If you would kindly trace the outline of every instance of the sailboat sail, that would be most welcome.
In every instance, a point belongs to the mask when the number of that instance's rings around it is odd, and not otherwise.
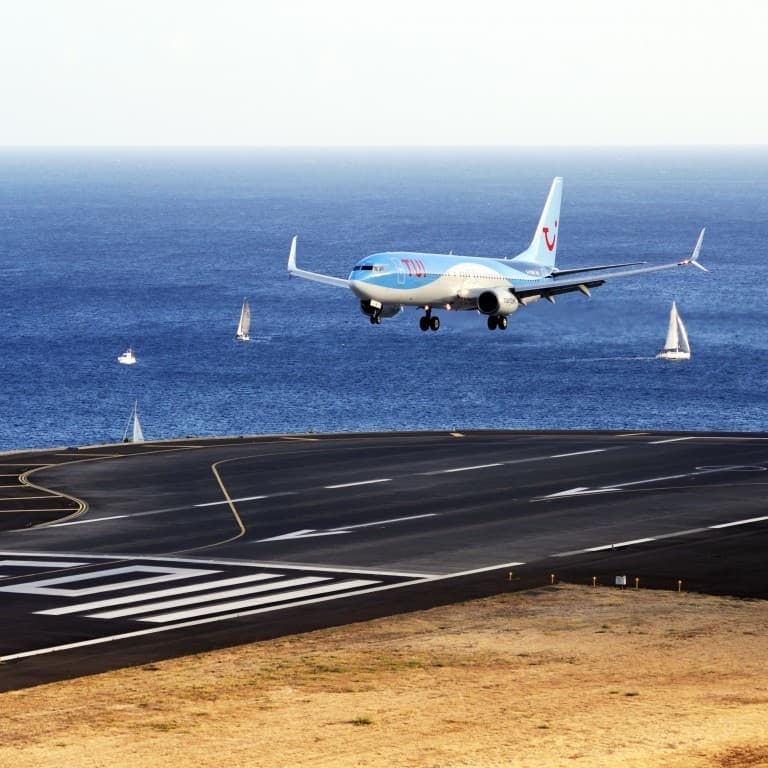
[[[679,345],[680,350],[685,353],[690,354],[690,347],[686,330],[681,318],[680,318],[678,313],[678,327],[680,340]]]
[[[675,302],[673,302],[670,314],[668,329],[664,347],[657,357],[670,360],[690,359],[690,346],[686,330],[677,310]]]
[[[673,302],[670,314],[668,329],[664,348],[667,350],[673,350],[677,349],[679,345],[678,330],[678,315],[675,303]]]
[[[246,341],[249,340],[249,334],[251,318],[250,308],[247,299],[244,298],[239,322],[237,332],[237,339]]]
[[[144,442],[144,437],[143,432],[138,419],[137,408],[137,402],[134,407],[133,419],[132,440],[135,443]]]
[[[144,442],[144,437],[142,429],[138,419],[137,406],[137,402],[136,400],[124,432],[123,438],[123,442],[130,442],[139,443]],[[131,439],[128,439],[129,429],[131,433]]]

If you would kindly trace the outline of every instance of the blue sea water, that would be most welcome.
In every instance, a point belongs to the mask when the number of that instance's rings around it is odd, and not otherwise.
[[[0,153],[0,362],[0,450],[120,441],[135,399],[147,439],[242,434],[486,428],[766,431],[768,179],[768,149],[457,150],[6,150]],[[592,300],[577,293],[524,308],[510,318],[509,330],[489,332],[477,313],[443,313],[440,332],[421,333],[415,308],[374,328],[360,312],[353,296],[342,289],[287,278],[285,267],[291,237],[298,234],[300,267],[346,277],[353,262],[372,252],[397,249],[498,256],[513,255],[527,247],[553,176],[565,176],[558,259],[560,268],[638,260],[662,262],[688,257],[701,227],[708,227],[701,258],[712,274],[688,268],[615,281],[593,291]],[[675,364],[656,360],[674,298],[691,337],[692,361]],[[253,313],[250,344],[233,340],[243,296],[249,297]],[[118,366],[115,358],[131,344],[140,362],[133,367]]]

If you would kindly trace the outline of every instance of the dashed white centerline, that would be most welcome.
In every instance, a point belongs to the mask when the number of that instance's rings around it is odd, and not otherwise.
[[[461,473],[459,472],[471,471],[504,466],[507,462],[498,462],[489,464],[443,469],[420,473],[423,476],[432,476],[442,474]]]
[[[651,445],[657,445],[676,442],[687,441],[693,439],[690,435],[689,437],[682,437],[660,440],[656,441],[652,441],[647,444]]]
[[[381,478],[340,484],[323,486],[326,489],[340,489],[359,486],[392,482],[392,478]]]
[[[721,524],[709,526],[709,528],[714,529],[719,529],[765,521],[768,521],[768,515],[760,517],[742,520]]]
[[[598,453],[603,452],[609,449],[593,449],[583,451],[560,454],[548,456],[552,459],[565,458]]]
[[[196,504],[194,506],[195,508],[212,507],[210,506],[225,505],[231,503],[245,502],[246,501],[263,500],[270,497],[266,495],[256,495],[258,496],[244,497],[235,499]]]

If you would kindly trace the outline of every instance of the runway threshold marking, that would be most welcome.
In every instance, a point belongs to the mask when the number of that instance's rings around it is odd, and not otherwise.
[[[399,574],[341,569],[267,565],[171,558],[163,565],[163,558],[149,558],[156,564],[148,564],[141,559],[117,568],[94,559],[84,564],[93,566],[88,573],[71,572],[52,578],[40,578],[38,574],[24,582],[0,587],[0,592],[27,596],[30,601],[45,601],[49,603],[31,613],[52,618],[75,616],[103,621],[108,628],[111,621],[131,621],[162,626],[96,637],[81,641],[3,655],[0,661],[9,661],[68,649],[85,647],[185,627],[193,627],[220,621],[349,597],[370,590],[386,589],[423,581],[431,576],[420,574]],[[38,568],[42,561],[33,559],[27,554],[14,560],[15,564]],[[55,561],[73,568],[82,565],[85,558],[70,561]],[[178,582],[158,590],[145,588],[169,580]],[[63,632],[70,632],[72,624],[62,624]]]
[[[151,602],[144,602],[145,613],[134,614],[126,619],[156,625],[134,630],[8,654],[0,657],[0,662],[8,662],[63,651],[84,648],[166,632],[192,628],[220,622],[363,595],[376,594],[425,582],[437,582],[461,576],[520,566],[522,561],[494,565],[462,572],[442,575],[395,574],[383,573],[380,579],[375,572],[355,572],[348,569],[310,568],[303,569],[296,566],[286,566],[275,569],[274,564],[264,565],[245,563],[240,565],[251,568],[266,568],[271,576],[277,571],[292,570],[327,574],[327,580],[298,589],[277,590],[272,594],[221,603],[209,601],[210,605],[199,605],[188,610],[156,613]],[[169,562],[183,562],[201,564],[219,564],[223,567],[233,568],[233,562],[169,558]],[[126,589],[119,580],[112,588],[117,591]],[[400,581],[381,583],[385,579],[400,576]],[[203,589],[216,589],[209,581]],[[339,574],[355,574],[350,578],[342,578]],[[118,595],[116,599],[124,600],[125,595]],[[158,562],[162,558],[148,558]],[[103,619],[108,625],[109,619]]]

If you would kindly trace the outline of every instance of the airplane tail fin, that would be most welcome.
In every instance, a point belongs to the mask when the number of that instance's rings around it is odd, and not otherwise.
[[[551,269],[555,267],[563,181],[562,177],[555,177],[553,181],[537,227],[529,248],[513,259],[535,264]]]

